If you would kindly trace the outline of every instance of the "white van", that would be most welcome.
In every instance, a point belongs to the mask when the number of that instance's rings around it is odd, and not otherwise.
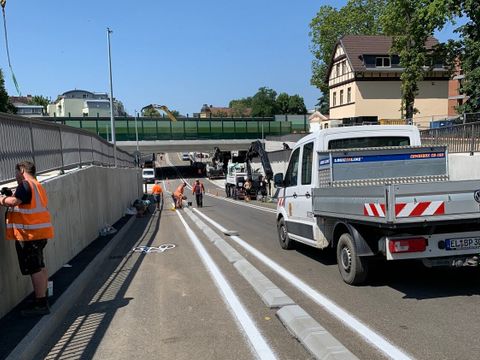
[[[145,168],[142,170],[142,174],[143,182],[146,183],[154,183],[155,179],[155,172],[153,168]]]

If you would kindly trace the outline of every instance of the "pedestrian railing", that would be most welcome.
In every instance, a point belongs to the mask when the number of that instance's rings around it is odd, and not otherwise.
[[[38,173],[43,173],[55,170],[63,170],[84,165],[91,164],[106,166],[114,166],[113,145],[91,132],[59,124],[2,113],[0,117],[0,184],[15,179],[15,164],[27,160],[34,161]],[[117,167],[135,167],[135,158],[128,153],[117,148]]]
[[[476,152],[480,152],[480,122],[470,123],[459,125],[455,125],[447,127],[423,130],[420,132],[421,136],[422,144],[427,145],[447,145],[449,153],[468,153],[472,154]]]
[[[272,118],[180,118],[174,123],[167,118],[159,117],[154,118],[146,117],[115,117],[115,136],[117,141],[135,141],[137,136],[139,140],[184,140],[247,139],[260,138],[264,136],[279,136],[296,132],[304,132],[309,130],[303,122],[298,124],[287,121],[276,121]],[[47,120],[78,128],[88,130],[108,140],[111,136],[111,125],[110,118],[100,117],[51,117]]]

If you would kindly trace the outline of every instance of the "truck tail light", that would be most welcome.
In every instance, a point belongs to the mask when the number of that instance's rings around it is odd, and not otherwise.
[[[413,237],[415,238],[395,239],[396,240],[389,239],[389,249],[390,253],[399,253],[418,252],[422,252],[426,250],[427,243],[427,239],[422,237]]]

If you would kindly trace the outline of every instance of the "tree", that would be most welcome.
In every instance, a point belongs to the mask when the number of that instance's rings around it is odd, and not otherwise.
[[[381,22],[386,33],[393,36],[391,53],[399,55],[401,68],[405,68],[401,75],[402,108],[401,110],[407,119],[411,119],[416,111],[414,107],[415,98],[419,91],[418,84],[424,77],[425,73],[433,64],[437,49],[427,49],[426,44],[428,37],[433,35],[434,31],[444,26],[445,22],[453,16],[450,0],[392,0],[388,2],[382,17]]]
[[[328,66],[337,41],[343,36],[348,35],[376,35],[382,33],[382,28],[379,20],[387,0],[349,0],[346,5],[338,10],[331,6],[325,5],[320,7],[319,11],[310,23],[311,51],[315,57],[312,63],[312,71],[311,84],[317,87],[323,94],[328,96],[328,81],[326,81]]]
[[[289,106],[290,96],[286,93],[281,93],[277,96],[276,100],[277,108],[280,114],[289,114]]]
[[[256,117],[265,116],[274,116],[277,111],[276,97],[277,93],[272,89],[267,88],[269,87],[261,87],[256,94],[252,97],[252,116]]]
[[[16,114],[16,109],[10,101],[9,98],[8,94],[5,88],[3,73],[3,72],[0,68],[0,112]]]
[[[461,67],[465,76],[460,88],[460,92],[467,96],[468,100],[458,108],[459,112],[480,112],[480,9],[478,4],[478,0],[462,0],[457,2],[457,8],[453,8],[454,12],[461,10],[465,16],[469,19],[467,23],[456,30],[462,35],[460,42],[461,51],[459,56]]]
[[[305,114],[308,112],[304,103],[304,99],[300,96],[296,94],[289,98],[288,108],[289,114]]]
[[[233,116],[238,117],[245,116],[250,111],[247,109],[251,109],[252,105],[252,97],[246,97],[248,98],[244,98],[230,101],[229,106],[229,108],[233,109]]]
[[[146,117],[160,117],[160,114],[158,110],[152,107],[147,107],[143,112],[143,116]]]
[[[29,101],[29,105],[39,105],[43,106],[45,112],[47,111],[47,107],[50,103],[51,102],[48,98],[41,95],[36,95],[32,97],[33,98]]]

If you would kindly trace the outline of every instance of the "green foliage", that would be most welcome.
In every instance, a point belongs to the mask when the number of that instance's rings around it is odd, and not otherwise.
[[[47,107],[50,103],[50,100],[46,97],[40,95],[36,95],[32,97],[33,98],[29,101],[29,105],[39,105],[43,106],[45,113],[47,109]]]
[[[288,114],[306,114],[307,112],[306,106],[305,106],[303,98],[296,94],[294,95],[289,97],[288,108]]]
[[[9,96],[5,88],[3,73],[3,72],[0,68],[0,112],[8,113],[12,113],[14,114],[16,113],[16,109],[11,103],[9,99]]]
[[[470,98],[459,110],[470,112],[480,111],[480,12],[478,0],[390,0],[382,19],[382,23],[387,33],[395,36],[392,51],[400,55],[400,64],[405,69],[401,76],[402,82],[402,107],[407,118],[411,118],[414,112],[413,103],[418,91],[418,82],[422,80],[426,69],[425,64],[431,64],[431,58],[440,57],[451,72],[459,60],[465,74],[465,78],[460,90]],[[466,16],[469,20],[465,25],[456,30],[463,36],[459,41],[452,41],[442,44],[432,51],[426,51],[424,44],[428,37],[433,35],[434,31],[443,28],[446,22],[460,15]]]
[[[244,98],[230,101],[229,106],[229,108],[233,109],[233,116],[238,117],[246,116],[248,114],[248,110],[246,109],[251,109],[252,105],[252,97],[246,97],[248,98]]]
[[[143,112],[143,116],[148,117],[159,117],[161,116],[158,110],[152,107],[147,107]]]
[[[268,117],[273,116],[276,114],[305,114],[307,111],[303,97],[296,95],[291,96],[286,93],[281,93],[277,96],[276,91],[267,87],[261,87],[253,97],[249,97],[237,100],[230,101],[229,106],[230,108],[234,109],[233,116],[244,116],[247,109],[251,109],[251,116],[258,117],[264,116]]]
[[[459,112],[480,112],[480,7],[477,0],[464,0],[457,1],[457,5],[469,20],[466,24],[462,26],[457,30],[462,36],[460,43],[461,48],[460,57],[460,61],[465,77],[461,85],[460,92],[468,97],[467,101],[458,108]]]
[[[290,96],[286,93],[281,93],[276,97],[277,108],[280,114],[289,114],[289,104]]]
[[[329,92],[325,93],[318,99],[318,103],[315,105],[319,110],[322,114],[327,115],[329,114]]]
[[[304,103],[304,99],[298,95],[291,96],[286,93],[281,93],[277,96],[276,101],[277,109],[278,113],[283,114],[306,114],[307,110]]]
[[[311,50],[314,56],[312,63],[312,71],[311,84],[320,89],[324,94],[328,94],[327,72],[331,57],[337,41],[343,36],[348,35],[376,35],[382,33],[382,28],[379,20],[385,7],[387,0],[349,0],[345,6],[339,9],[327,5],[321,6],[317,14],[312,20],[310,24]]]
[[[252,97],[252,116],[256,117],[260,117],[264,116],[267,117],[274,116],[277,112],[277,108],[276,97],[277,93],[272,89],[265,87],[261,87],[256,94]]]

